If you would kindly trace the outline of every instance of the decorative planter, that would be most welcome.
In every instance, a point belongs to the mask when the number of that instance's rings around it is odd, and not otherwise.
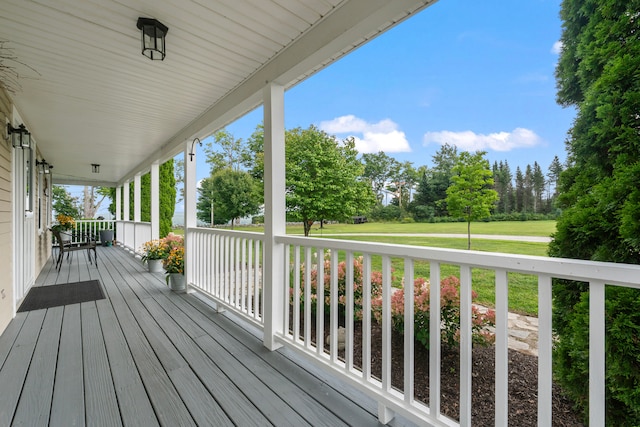
[[[168,282],[171,290],[175,292],[186,292],[186,287],[185,278],[184,274],[178,273],[170,273],[168,276]]]
[[[114,239],[114,231],[112,230],[101,230],[99,231],[100,241],[103,247],[104,246],[111,246]]]
[[[72,240],[72,232],[70,231],[60,231],[60,237],[62,241],[58,243],[65,243],[63,244],[70,243]]]
[[[147,260],[148,268],[149,272],[154,273],[163,273],[164,271],[163,265],[162,263],[163,259],[156,259],[152,260]]]

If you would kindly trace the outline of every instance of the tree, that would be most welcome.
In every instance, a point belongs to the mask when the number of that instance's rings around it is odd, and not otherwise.
[[[640,152],[640,80],[637,73],[640,68],[639,1],[589,0],[564,0],[561,8],[563,49],[556,70],[559,104],[577,107],[577,114],[567,140],[568,166],[560,176],[558,205],[562,210],[549,250],[550,256],[640,264]],[[640,367],[638,335],[640,328],[640,291],[613,287],[607,290],[606,391],[607,425],[640,425]],[[588,319],[588,288],[583,284],[557,281],[554,285],[554,327],[558,335],[554,357],[558,377],[564,389],[586,413],[588,404],[585,392],[588,388]]]
[[[56,214],[62,214],[76,218],[81,218],[81,212],[79,204],[79,199],[70,195],[70,194],[64,186],[54,185],[52,187],[52,209]]]
[[[100,207],[105,198],[108,197],[108,193],[100,189],[103,187],[84,186],[83,191],[83,197],[82,201],[83,205],[83,218],[94,218],[96,213]],[[97,198],[98,195],[101,198]]]
[[[231,228],[233,229],[234,221],[239,218],[258,213],[261,203],[261,198],[255,181],[249,173],[244,171],[236,171],[229,168],[225,168],[215,172],[211,177],[204,180],[198,190],[200,194],[198,202],[198,218],[207,222],[225,223],[231,220]]]
[[[382,203],[383,194],[382,191],[386,188],[388,183],[394,180],[402,180],[398,176],[400,173],[402,166],[397,160],[387,155],[382,151],[375,153],[366,153],[362,155],[362,160],[364,164],[364,169],[363,176],[368,179],[379,203]]]
[[[175,212],[176,194],[176,184],[174,170],[174,160],[171,159],[160,165],[159,170],[159,225],[160,237],[164,237],[171,232],[173,224],[173,216]],[[151,184],[150,173],[141,176],[141,204],[140,209],[141,221],[147,222],[151,220]],[[124,191],[129,191],[130,195],[130,199],[129,207],[131,215],[133,215],[134,209],[134,184],[132,181],[128,187],[124,187]]]
[[[546,210],[543,202],[543,198],[546,182],[543,172],[538,163],[534,162],[532,177],[533,203],[533,211],[536,213],[542,213]]]
[[[553,193],[550,194],[551,204],[556,200],[558,195],[559,189],[559,180],[564,168],[557,155],[556,155],[552,161],[549,167],[547,175],[550,192],[551,193],[551,185],[553,185]]]
[[[227,167],[233,170],[238,171],[243,162],[248,158],[248,145],[241,139],[237,139],[229,132],[225,129],[216,132],[213,136],[213,143],[207,143],[204,150],[207,156],[207,163],[209,163],[213,171]]]
[[[497,192],[492,187],[494,183],[489,163],[483,156],[487,153],[479,151],[473,154],[461,152],[453,169],[452,184],[447,190],[447,205],[450,214],[455,217],[463,217],[467,220],[468,236],[468,249],[471,249],[470,225],[472,221],[490,216],[491,210],[498,198]]]
[[[375,197],[368,182],[361,178],[365,168],[358,159],[354,141],[351,137],[342,142],[311,125],[308,129],[297,128],[286,132],[286,202],[289,216],[293,219],[303,221],[304,233],[308,237],[313,222],[317,220],[346,220],[361,212],[368,210],[375,202]]]
[[[434,164],[431,181],[434,207],[436,216],[445,216],[448,210],[446,205],[447,191],[451,183],[452,177],[454,173],[453,168],[458,160],[457,146],[444,144],[436,153],[433,157]]]

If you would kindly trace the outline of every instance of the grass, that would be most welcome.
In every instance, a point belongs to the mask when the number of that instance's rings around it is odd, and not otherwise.
[[[387,234],[466,234],[466,223],[440,223],[436,224],[422,223],[401,224],[397,223],[367,223],[365,224],[335,224],[325,225],[321,231],[318,226],[312,229],[311,237],[321,237],[348,240],[412,245],[454,249],[467,249],[467,238],[455,238],[420,236],[395,236]],[[471,234],[531,236],[550,236],[555,230],[555,221],[515,221],[511,222],[480,222],[471,224]],[[509,273],[509,311],[534,316],[538,313],[537,276],[517,273]],[[541,256],[547,256],[547,243],[472,238],[471,244],[473,250],[479,251]],[[491,270],[473,268],[472,273],[473,288],[478,294],[477,303],[491,307],[495,306],[495,273]],[[402,259],[392,259],[394,282],[395,287],[400,285],[405,263]],[[416,262],[414,267],[415,277],[429,277],[429,262]],[[451,275],[459,276],[459,267],[452,265],[441,265],[441,278]],[[287,234],[303,234],[302,226],[287,226]],[[381,257],[372,257],[372,270],[381,271]],[[263,232],[263,227],[235,227],[236,230]]]
[[[420,233],[427,234],[467,234],[467,224],[463,222],[447,223],[375,223],[371,222],[362,224],[326,224],[321,230],[318,223],[312,227],[311,237],[319,237],[325,234],[341,234],[345,233],[354,234],[366,233],[385,234],[395,233],[408,234],[416,234]],[[504,221],[502,222],[475,222],[471,224],[471,234],[510,235],[537,236],[549,236],[555,231],[556,221]],[[287,226],[287,234],[303,234],[303,226]],[[262,226],[242,226],[234,228],[238,230],[263,232]]]

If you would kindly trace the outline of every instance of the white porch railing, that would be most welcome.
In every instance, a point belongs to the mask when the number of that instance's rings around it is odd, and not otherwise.
[[[262,248],[265,236],[261,233],[239,232],[203,228],[189,229],[189,250],[193,252],[194,261],[190,283],[191,287],[197,289],[216,301],[218,308],[228,308],[261,328],[263,324],[262,314],[263,310],[262,288],[263,280],[263,257]]]
[[[99,238],[99,232],[103,230],[115,230],[115,221],[111,220],[76,220],[75,225],[72,231],[73,239],[73,243],[84,241],[86,235],[90,235]]]
[[[151,240],[151,223],[147,222],[121,221],[116,221],[116,239],[119,245],[122,246],[129,251],[141,256],[141,248],[144,243]]]
[[[491,270],[495,276],[496,311],[495,374],[495,426],[508,426],[508,293],[510,272],[537,276],[539,314],[538,371],[538,426],[552,426],[552,278],[560,278],[588,282],[590,287],[590,425],[604,425],[605,403],[605,317],[604,303],[605,286],[640,287],[640,266],[620,264],[395,245],[286,236],[277,236],[276,243],[285,245],[286,273],[287,282],[281,296],[286,310],[282,332],[276,337],[282,344],[317,362],[379,401],[379,419],[386,424],[396,412],[419,423],[440,426],[470,426],[472,409],[472,305],[471,301],[472,273],[474,269]],[[193,251],[193,282],[189,285],[207,294],[223,307],[230,309],[260,326],[265,323],[261,316],[261,234],[205,229],[189,229],[190,243],[188,250]],[[457,266],[460,278],[461,309],[460,330],[460,421],[452,420],[441,414],[440,368],[441,364],[439,286],[431,286],[429,366],[429,402],[419,402],[414,397],[414,373],[413,286],[416,267],[428,264],[430,283],[440,283],[442,267]],[[345,355],[338,355],[337,267],[339,259],[346,260],[346,319],[352,319],[354,311],[353,279],[353,258],[363,256],[362,366],[354,366],[354,330],[352,322],[345,322]],[[391,386],[391,327],[392,261],[402,262],[405,288],[404,333],[404,385],[402,390]],[[310,285],[311,271],[315,269],[318,296],[323,294],[323,258],[329,258],[330,272],[329,324],[330,344],[326,350],[323,340],[312,341],[312,322]],[[382,371],[377,379],[371,370],[371,285],[372,259],[382,267]],[[315,320],[316,336],[324,338],[324,299],[320,298]],[[295,300],[303,302],[304,308],[290,302],[290,288]]]

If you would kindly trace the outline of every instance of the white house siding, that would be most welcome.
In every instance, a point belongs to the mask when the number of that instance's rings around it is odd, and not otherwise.
[[[13,228],[12,221],[12,166],[11,162],[12,154],[10,145],[5,141],[6,123],[10,120],[11,102],[6,92],[0,86],[0,124],[4,127],[0,132],[0,168],[0,334],[4,330],[13,316],[13,257],[12,232]]]

